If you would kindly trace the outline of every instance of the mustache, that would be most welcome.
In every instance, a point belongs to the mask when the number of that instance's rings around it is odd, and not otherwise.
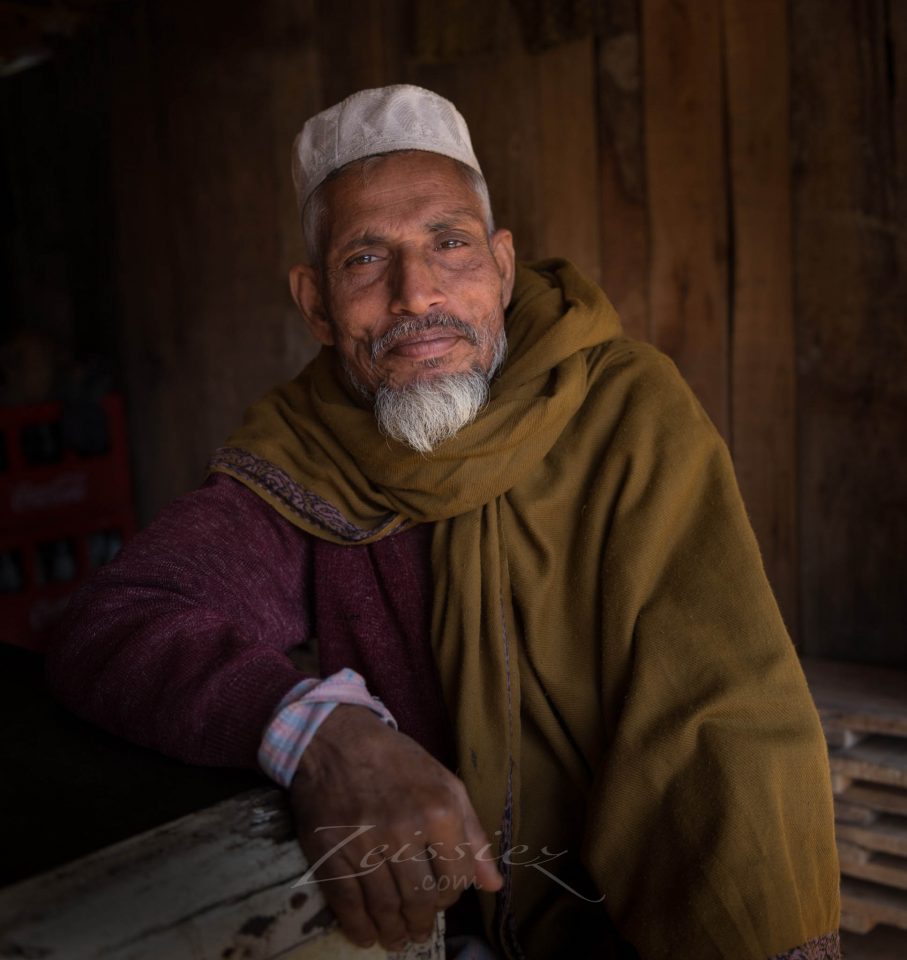
[[[417,317],[411,317],[400,321],[372,343],[371,350],[371,360],[374,364],[398,343],[401,339],[433,329],[450,329],[460,334],[472,345],[479,345],[481,338],[478,331],[471,325],[450,313],[441,312]]]

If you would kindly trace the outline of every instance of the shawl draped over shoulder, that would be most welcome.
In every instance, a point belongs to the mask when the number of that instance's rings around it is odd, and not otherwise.
[[[434,597],[431,640],[456,738],[459,771],[485,829],[495,839],[506,886],[498,895],[481,894],[488,933],[510,956],[561,956],[572,934],[585,944],[614,930],[644,958],[765,960],[838,927],[838,878],[829,772],[822,732],[796,656],[767,582],[725,445],[670,361],[653,348],[622,337],[618,317],[600,290],[564,260],[521,266],[506,322],[510,355],[479,418],[426,457],[380,435],[370,408],[346,383],[333,349],[325,348],[297,378],[255,404],[210,467],[238,478],[299,528],[336,543],[369,543],[413,524],[431,523]]]

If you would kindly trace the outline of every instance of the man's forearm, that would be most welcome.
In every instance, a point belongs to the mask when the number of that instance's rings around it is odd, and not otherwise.
[[[303,677],[284,653],[306,637],[305,584],[307,556],[301,534],[268,510],[259,499],[229,478],[221,477],[171,505],[75,596],[60,632],[47,652],[47,672],[50,688],[71,710],[119,735],[192,763],[254,767],[261,734],[281,697]]]

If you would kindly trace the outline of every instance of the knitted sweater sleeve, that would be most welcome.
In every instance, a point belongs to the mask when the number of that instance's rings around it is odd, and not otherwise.
[[[304,675],[295,668],[285,651],[308,639],[311,541],[250,491],[228,476],[215,475],[199,489],[172,503],[74,596],[57,636],[46,653],[46,674],[51,691],[73,712],[117,735],[193,764],[258,768],[256,756],[264,730],[277,703]]]

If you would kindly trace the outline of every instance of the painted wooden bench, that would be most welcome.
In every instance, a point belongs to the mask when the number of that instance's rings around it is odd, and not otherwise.
[[[377,946],[366,950],[356,948],[341,934],[316,885],[293,886],[307,869],[294,835],[283,792],[271,788],[254,790],[101,850],[62,867],[0,890],[0,958],[22,960],[261,960],[299,960],[393,958],[397,960],[444,960],[443,919],[440,915],[430,943],[411,946],[401,953],[388,954]]]

